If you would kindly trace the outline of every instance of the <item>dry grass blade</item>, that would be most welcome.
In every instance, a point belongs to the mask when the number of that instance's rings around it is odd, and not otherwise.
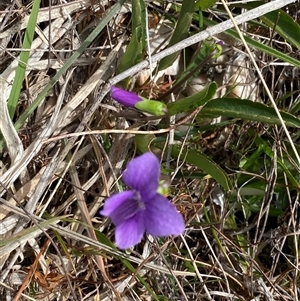
[[[0,110],[1,114],[0,119],[0,129],[3,136],[6,142],[11,159],[13,165],[17,161],[23,153],[23,146],[21,141],[14,127],[11,119],[8,112],[8,109],[5,96],[5,93],[0,93]],[[7,84],[4,80],[4,79],[0,77],[0,91],[4,92],[6,89]]]
[[[20,298],[22,293],[29,284],[38,265],[39,259],[43,253],[45,253],[50,244],[50,240],[48,240],[44,245],[40,251],[34,262],[31,266],[28,274],[27,275],[25,280],[21,287],[17,293],[14,299],[14,301],[18,301]]]

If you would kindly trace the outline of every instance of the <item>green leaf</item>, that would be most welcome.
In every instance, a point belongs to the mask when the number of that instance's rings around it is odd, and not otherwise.
[[[300,38],[299,40],[300,32],[300,27],[298,23],[294,21],[291,16],[281,9],[273,11],[264,15],[260,17],[261,20],[276,32],[287,41],[299,49],[300,49]],[[263,2],[249,2],[246,4],[241,4],[237,6],[249,9],[255,8],[263,4]]]
[[[121,73],[138,63],[143,59],[146,45],[146,37],[147,39],[146,32],[146,8],[144,0],[132,0],[132,36],[120,63],[118,69],[118,73]]]
[[[143,100],[142,101],[138,101],[135,105],[135,109],[136,108],[144,112],[146,112],[155,116],[162,116],[166,114],[168,112],[166,104],[162,103],[163,102],[143,98]]]
[[[275,32],[276,32],[280,35],[287,41],[299,49],[300,49],[300,26],[286,13],[282,10],[278,10],[280,11],[274,11],[260,17],[261,20],[265,23],[271,28],[275,28]]]
[[[146,23],[147,25],[146,19],[147,15],[146,14],[146,8],[145,1],[143,0],[132,0],[132,29],[134,30],[139,27],[141,28],[143,32],[141,34],[140,38],[146,37]],[[145,38],[142,42],[146,45],[146,41]]]
[[[26,68],[30,55],[30,51],[26,50],[21,52],[20,56],[20,60],[17,68],[10,95],[7,104],[10,117],[13,118],[19,98],[20,93],[22,86],[26,70]],[[33,6],[30,15],[23,42],[22,49],[31,49],[31,47],[34,35],[40,3],[40,0],[34,0]]]
[[[289,63],[295,66],[300,68],[300,61],[275,49],[260,42],[250,38],[246,36],[244,36],[245,40],[249,46],[251,46],[257,50],[261,51],[281,60]],[[237,32],[235,30],[229,29],[223,33],[234,38],[239,41],[241,41],[239,36]],[[217,22],[204,18],[204,24],[208,26],[212,26],[217,24]]]
[[[180,11],[179,18],[172,36],[169,43],[169,47],[179,42],[188,37],[188,35],[190,27],[193,17],[194,9],[194,5],[195,1],[193,0],[184,0],[186,1],[182,1],[182,5]],[[179,53],[180,52],[177,52],[166,57],[161,60],[158,67],[158,70],[163,70],[171,66],[176,59]]]
[[[118,69],[118,73],[121,73],[128,69],[142,60],[143,57],[144,47],[141,41],[138,37],[140,35],[141,29],[142,28],[136,28],[136,29],[133,33],[129,43],[123,56],[119,66]]]
[[[208,157],[204,154],[195,149],[187,150],[183,150],[180,156],[180,147],[178,146],[174,146],[172,150],[172,155],[177,158],[179,157],[189,163],[202,170],[208,174],[213,178],[227,191],[232,189],[232,184],[225,171],[213,161]]]
[[[217,1],[218,0],[198,0],[195,5],[195,10],[199,9],[199,7],[202,11],[207,9],[214,5]]]
[[[189,97],[184,98],[177,101],[168,105],[168,109],[171,116],[182,112],[187,112],[200,106],[204,105],[212,98],[215,93],[217,89],[217,84],[214,82],[212,82],[201,91]]]
[[[136,146],[138,150],[142,153],[148,152],[150,149],[150,144],[155,140],[156,136],[153,134],[149,134],[145,135],[135,135],[134,140]]]
[[[225,116],[233,118],[240,118],[246,120],[258,121],[270,124],[282,125],[274,109],[265,105],[261,103],[254,102],[246,99],[230,98],[218,98],[210,101],[201,109],[201,114],[209,114],[215,116]],[[280,112],[282,117],[287,126],[300,128],[300,120],[296,117],[291,114],[284,112]]]
[[[100,242],[114,249],[117,249],[114,243],[108,238],[107,237],[106,235],[99,231],[95,229],[93,230],[95,230],[95,234],[99,242]]]

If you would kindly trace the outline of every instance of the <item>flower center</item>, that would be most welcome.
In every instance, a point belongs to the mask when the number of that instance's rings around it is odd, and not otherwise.
[[[137,191],[136,192],[135,190],[134,199],[137,203],[138,207],[138,210],[136,211],[141,211],[146,209],[145,204],[142,200],[140,193]]]

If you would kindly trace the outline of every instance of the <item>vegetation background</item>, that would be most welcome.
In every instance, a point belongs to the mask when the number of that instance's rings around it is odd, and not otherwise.
[[[185,0],[168,1],[120,0],[40,1],[0,0],[0,146],[1,150],[0,189],[0,300],[146,300],[275,300],[296,301],[300,299],[300,205],[299,201],[300,99],[300,49],[299,2],[288,0],[263,1]],[[182,237],[155,239],[147,235],[138,246],[124,252],[114,246],[113,225],[98,213],[108,195],[126,189],[119,178],[128,160],[145,151],[153,151],[161,159],[162,177],[170,185],[168,196],[185,218],[186,230]],[[163,116],[148,116],[139,111],[122,107],[110,98],[109,93],[112,84],[167,104],[169,113]]]

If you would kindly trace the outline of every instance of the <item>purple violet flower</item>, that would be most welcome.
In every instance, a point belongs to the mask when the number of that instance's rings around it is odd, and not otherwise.
[[[99,213],[105,216],[109,216],[116,227],[115,234],[116,245],[121,249],[126,249],[135,245],[141,241],[145,231],[153,236],[159,237],[173,235],[179,235],[183,232],[185,227],[182,215],[177,211],[175,206],[166,198],[157,192],[159,184],[160,172],[160,166],[159,161],[156,156],[149,152],[137,157],[129,162],[126,169],[122,175],[124,183],[131,187],[132,190],[121,192],[114,195],[106,200],[103,210]]]
[[[112,86],[111,89],[111,98],[123,105],[129,107],[134,107],[136,103],[143,100],[142,98],[135,93],[133,92],[127,91],[123,89],[119,88],[115,86]]]

